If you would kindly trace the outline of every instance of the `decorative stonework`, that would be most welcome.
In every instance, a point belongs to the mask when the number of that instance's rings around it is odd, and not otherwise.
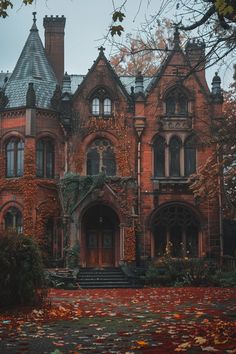
[[[167,131],[174,131],[191,130],[192,128],[192,119],[190,118],[180,118],[172,117],[174,118],[168,117],[162,117],[158,122],[158,123],[161,127],[162,130]]]

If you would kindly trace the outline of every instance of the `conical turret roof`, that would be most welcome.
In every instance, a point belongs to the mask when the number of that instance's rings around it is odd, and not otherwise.
[[[6,108],[12,108],[24,106],[26,105],[26,95],[29,83],[33,83],[36,96],[36,107],[43,108],[50,108],[50,101],[56,86],[57,80],[51,66],[48,61],[44,48],[37,29],[36,22],[35,13],[32,27],[23,49],[12,74],[6,86],[5,93],[9,100]]]

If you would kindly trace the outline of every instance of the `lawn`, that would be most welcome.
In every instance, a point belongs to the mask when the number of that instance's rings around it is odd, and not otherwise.
[[[69,291],[52,289],[49,293],[49,303],[43,308],[0,315],[0,353],[30,353],[34,354],[55,353],[128,353],[173,353],[177,352],[198,353],[236,353],[235,321],[236,317],[236,289],[220,288],[189,288],[160,288],[96,290],[83,290]]]

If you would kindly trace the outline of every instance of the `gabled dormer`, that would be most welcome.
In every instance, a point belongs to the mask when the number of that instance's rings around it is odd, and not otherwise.
[[[128,107],[131,102],[131,98],[129,94],[126,90],[121,81],[104,54],[104,48],[100,47],[98,56],[91,68],[86,75],[73,96],[73,103],[75,111],[80,108],[83,100],[87,107],[85,115],[86,114],[87,116],[105,118],[113,117],[119,110],[121,101],[122,103],[122,107],[125,109],[124,105]]]

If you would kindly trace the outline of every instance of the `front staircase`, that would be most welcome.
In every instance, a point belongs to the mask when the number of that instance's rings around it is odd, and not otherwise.
[[[120,268],[106,268],[102,269],[90,268],[80,268],[77,278],[79,287],[83,289],[110,288],[128,288],[132,287],[132,286],[127,277],[124,273]]]

